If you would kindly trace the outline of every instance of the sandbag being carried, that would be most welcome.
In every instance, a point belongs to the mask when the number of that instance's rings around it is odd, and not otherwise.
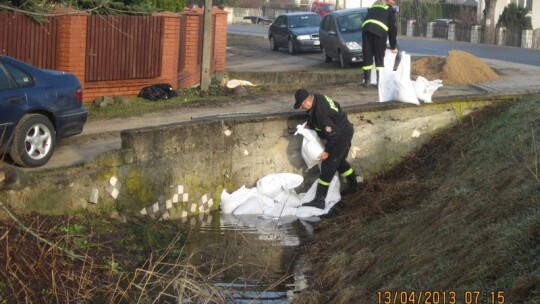
[[[315,131],[305,127],[307,122],[301,125],[297,125],[297,130],[294,135],[300,134],[303,135],[303,140],[301,149],[301,153],[304,160],[308,168],[309,169],[316,165],[320,162],[319,158],[320,154],[324,151],[324,147],[321,140]]]
[[[384,102],[393,100],[403,102],[415,104],[419,105],[420,103],[417,97],[410,77],[411,65],[411,56],[403,51],[401,53],[401,59],[396,71],[393,71],[396,55],[388,50],[385,56],[384,69],[380,71],[378,90],[379,90],[379,101]],[[387,60],[389,56],[393,57]]]

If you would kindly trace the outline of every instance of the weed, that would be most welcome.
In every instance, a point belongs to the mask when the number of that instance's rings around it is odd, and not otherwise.
[[[72,235],[81,235],[85,233],[85,227],[80,224],[63,223],[59,228],[61,232],[66,233]]]

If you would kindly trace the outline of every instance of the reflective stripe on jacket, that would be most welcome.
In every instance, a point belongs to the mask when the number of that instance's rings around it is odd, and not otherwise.
[[[362,25],[362,30],[366,32],[370,32],[382,38],[388,37],[391,49],[395,49],[397,44],[397,29],[395,13],[394,9],[390,6],[379,2],[377,2],[369,8],[367,13],[366,18]]]
[[[316,131],[320,138],[326,139],[325,147],[325,151],[330,152],[336,144],[349,144],[354,131],[352,125],[349,121],[346,113],[342,111],[340,105],[329,97],[321,94],[315,93],[314,96],[314,101],[312,109],[308,111],[309,117],[308,124],[312,129]]]

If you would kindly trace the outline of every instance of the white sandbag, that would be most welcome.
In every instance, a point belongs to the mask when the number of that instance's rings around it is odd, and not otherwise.
[[[299,207],[302,203],[300,198],[296,192],[292,189],[286,191],[284,191],[277,195],[275,199],[276,202],[285,204],[287,206],[295,208]]]
[[[370,84],[373,85],[377,85],[377,80],[376,69],[371,69],[370,74]]]
[[[273,207],[264,210],[263,213],[266,217],[274,218],[278,218],[288,216],[295,216],[298,208],[289,207],[282,203],[275,203]]]
[[[443,86],[442,80],[438,79],[429,81],[425,78],[419,75],[413,83],[414,90],[418,99],[427,103],[432,103],[432,96],[438,88]]]
[[[297,209],[296,214],[295,214],[297,218],[303,218],[301,219],[309,218],[318,217],[327,213],[327,211],[322,209],[317,208],[308,206],[302,206],[298,208]]]
[[[269,174],[258,180],[256,184],[257,192],[267,197],[274,199],[283,192],[298,187],[303,182],[303,178],[301,175],[290,173],[276,173],[274,174]]]
[[[325,201],[326,205],[324,214],[325,213],[332,208],[334,204],[335,204],[341,200],[340,187],[340,183],[338,175],[336,173],[330,182],[329,187]],[[317,186],[318,186],[318,180],[316,180],[311,186],[309,190],[305,194],[301,196],[301,204],[307,203],[311,201],[315,198]]]
[[[257,196],[253,196],[248,199],[242,204],[235,209],[233,210],[232,214],[235,215],[258,215],[263,213],[264,209],[262,205],[262,204]]]
[[[396,86],[394,100],[418,105],[420,104],[415,92],[410,76],[411,68],[411,56],[402,51],[400,63],[397,69],[394,81]]]
[[[224,189],[221,194],[221,204],[220,202],[221,209],[221,213],[229,214],[233,212],[234,210],[252,197],[257,196],[258,194],[256,189],[249,189],[244,186],[230,194]]]
[[[308,168],[309,169],[316,165],[320,162],[319,158],[320,154],[324,151],[324,146],[321,140],[315,131],[304,127],[307,123],[301,125],[297,125],[297,130],[294,135],[300,134],[303,135],[303,139],[302,143],[301,152],[303,158]]]
[[[394,78],[395,72],[393,70],[397,56],[397,53],[394,53],[387,49],[385,52],[384,63],[384,69],[379,70],[379,81],[378,85],[379,101],[384,102],[393,100],[394,92]]]
[[[384,102],[393,100],[402,102],[411,103],[419,105],[420,104],[413,87],[412,80],[410,79],[411,61],[410,55],[402,51],[400,62],[396,71],[392,71],[390,67],[385,66],[384,70],[380,71],[380,83],[378,87],[379,93],[379,101]]]

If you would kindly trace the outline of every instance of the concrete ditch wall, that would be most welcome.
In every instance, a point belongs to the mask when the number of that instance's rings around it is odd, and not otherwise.
[[[158,219],[177,218],[204,213],[219,207],[220,195],[224,189],[231,193],[244,185],[249,188],[254,187],[257,180],[271,173],[289,172],[304,175],[304,184],[298,188],[298,192],[304,192],[318,176],[318,168],[307,169],[300,152],[302,135],[294,135],[296,126],[306,121],[305,113],[295,112],[264,116],[213,118],[155,127],[122,131],[122,147],[121,151],[100,156],[95,162],[77,170],[65,170],[62,175],[63,181],[56,181],[53,188],[50,184],[36,183],[29,187],[4,193],[4,199],[15,209],[53,214],[62,214],[82,209],[111,212],[117,210],[140,212]],[[420,147],[435,135],[457,124],[463,116],[492,102],[488,101],[450,101],[441,103],[427,104],[419,106],[400,103],[384,103],[346,109],[355,128],[349,160],[362,178],[369,179],[393,167],[414,150]]]

